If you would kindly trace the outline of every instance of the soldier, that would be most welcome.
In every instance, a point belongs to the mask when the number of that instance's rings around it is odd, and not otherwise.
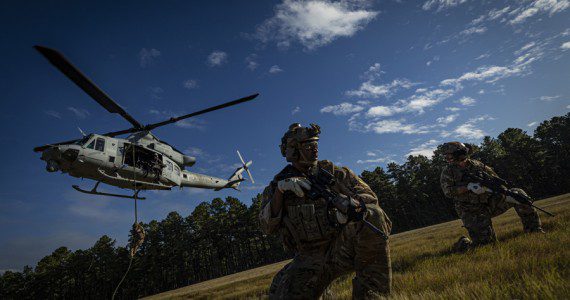
[[[493,176],[498,177],[493,169],[476,160],[468,158],[472,152],[472,146],[457,142],[448,142],[441,147],[448,164],[442,171],[440,182],[445,196],[454,200],[455,208],[469,234],[471,240],[463,236],[454,246],[454,250],[464,251],[471,247],[497,242],[497,239],[492,224],[491,218],[497,216],[514,207],[522,222],[525,232],[543,232],[540,219],[534,208],[528,205],[518,204],[508,196],[496,193],[492,193],[486,188],[475,182],[470,182],[465,178],[466,174],[472,174],[481,171]],[[512,192],[527,195],[522,189],[512,188]]]
[[[353,286],[353,297],[359,299],[370,298],[389,294],[391,290],[391,267],[388,242],[387,237],[391,229],[391,221],[379,206],[377,197],[367,184],[365,183],[348,168],[335,166],[332,162],[318,159],[318,145],[320,126],[312,124],[308,127],[303,127],[297,123],[291,125],[281,140],[281,153],[290,164],[277,174],[263,193],[262,209],[260,215],[262,230],[267,234],[276,233],[280,235],[285,247],[295,252],[295,258],[273,278],[269,293],[270,299],[318,299],[330,283],[339,276],[355,271],[356,275],[352,282]],[[334,176],[335,182],[329,187],[336,195],[333,201],[327,201],[322,198],[310,199],[307,195],[311,189],[312,182],[308,178],[325,170]],[[371,223],[381,230],[383,237],[362,224],[367,221]]]

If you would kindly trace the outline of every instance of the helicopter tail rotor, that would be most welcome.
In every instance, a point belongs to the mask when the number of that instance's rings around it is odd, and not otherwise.
[[[252,163],[252,161],[249,161],[246,163],[243,158],[238,149],[237,151],[236,151],[242,163],[242,166],[243,168],[247,173],[252,183],[255,183],[251,173],[249,169],[249,165],[253,164]]]

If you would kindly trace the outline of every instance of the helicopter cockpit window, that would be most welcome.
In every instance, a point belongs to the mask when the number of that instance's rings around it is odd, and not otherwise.
[[[84,145],[89,141],[92,136],[93,135],[89,135],[82,138],[83,139],[78,140],[73,144],[78,145],[84,146],[82,145]]]
[[[101,138],[98,138],[96,139],[95,150],[103,152],[105,148],[105,139]]]
[[[167,167],[170,172],[174,171],[173,170],[173,166],[171,162],[169,161],[167,161]]]
[[[89,144],[86,148],[90,149],[94,149],[95,144],[95,140],[93,140],[93,142],[92,140],[90,144],[89,142]]]
[[[178,166],[174,166],[175,168],[175,172],[177,176],[180,176],[180,168]]]

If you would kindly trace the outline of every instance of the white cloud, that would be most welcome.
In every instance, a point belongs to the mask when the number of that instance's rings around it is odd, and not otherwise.
[[[46,110],[48,111],[44,111],[44,113],[52,117],[59,119],[61,119],[61,114],[59,112],[52,110]]]
[[[336,105],[331,105],[321,108],[320,112],[323,113],[331,113],[338,116],[341,115],[346,115],[359,112],[363,110],[365,108],[359,105],[355,105],[347,102],[343,102],[343,103]]]
[[[482,54],[475,58],[475,60],[479,60],[490,57],[490,54],[486,53]]]
[[[467,2],[467,0],[429,0],[422,5],[422,9],[425,10],[429,10],[434,9],[438,12],[442,10],[457,6],[463,3]]]
[[[562,12],[570,6],[570,2],[567,0],[535,0],[537,1],[532,1],[527,5],[519,9],[512,12],[510,12],[516,14],[516,16],[508,22],[513,25],[519,24],[525,22],[528,18],[532,17],[537,14],[542,13],[547,13],[551,16],[556,13]]]
[[[473,106],[476,102],[476,100],[470,97],[465,96],[458,100],[459,102],[460,103],[465,106]]]
[[[396,79],[391,82],[386,84],[375,84],[370,80],[362,83],[358,90],[351,90],[346,92],[346,95],[351,96],[364,98],[367,97],[378,98],[382,96],[389,97],[398,90],[402,88],[404,89],[408,89],[415,85],[415,83],[413,83],[407,79]]]
[[[459,115],[457,114],[453,114],[445,117],[438,117],[436,121],[441,124],[446,125],[450,123],[451,123],[456,120]]]
[[[532,122],[527,124],[528,127],[531,127],[535,126],[538,122],[534,121]]]
[[[195,129],[204,130],[205,128],[205,122],[200,119],[184,119],[175,123],[175,126],[182,128],[191,129]]]
[[[467,36],[475,34],[481,34],[486,32],[487,30],[487,28],[483,26],[478,26],[476,27],[471,27],[464,30],[460,32],[460,35],[463,36]]]
[[[431,66],[429,65],[433,64],[433,62],[439,61],[440,57],[441,56],[434,56],[433,59],[427,62],[426,61],[426,66]]]
[[[149,66],[153,63],[156,58],[160,57],[161,53],[160,51],[154,48],[148,49],[144,48],[140,50],[139,55],[139,60],[140,66],[144,68]]]
[[[370,159],[362,160],[357,160],[357,163],[360,164],[377,163],[382,163],[387,161],[391,158],[387,157],[383,157],[381,158]]]
[[[271,74],[276,74],[284,71],[277,65],[272,65],[274,66],[271,66],[268,72]]]
[[[302,109],[298,106],[296,106],[291,112],[292,115],[294,115],[300,112],[301,110]]]
[[[487,115],[483,115],[470,119],[465,123],[457,127],[453,132],[458,138],[463,138],[469,140],[478,140],[484,137],[486,134],[484,131],[476,126],[480,122],[489,120],[493,120],[495,119]]]
[[[442,85],[456,85],[460,84],[465,81],[484,81],[493,82],[500,79],[522,73],[522,69],[518,67],[510,68],[512,67],[496,66],[482,66],[484,67],[479,67],[476,71],[468,72],[455,79],[446,79],[441,82]]]
[[[542,96],[539,98],[541,101],[550,102],[555,101],[555,100],[560,98],[563,96],[561,95],[557,95],[553,96]]]
[[[366,154],[366,155],[370,157],[374,157],[378,155],[377,154],[371,151],[367,151]]]
[[[363,77],[371,81],[379,77],[380,77],[380,75],[385,73],[385,72],[381,70],[381,66],[380,63],[375,62],[371,67],[370,65],[369,69],[364,73]]]
[[[205,151],[203,149],[196,147],[189,147],[183,151],[186,154],[190,156],[197,157],[203,156],[205,155]]]
[[[475,124],[471,123],[466,123],[457,127],[454,131],[457,137],[464,138],[471,140],[480,139],[484,137],[485,136],[485,132],[480,129],[475,127]]]
[[[404,123],[400,120],[382,120],[380,121],[372,122],[366,125],[365,128],[368,131],[372,131],[378,134],[393,133],[416,134],[428,133],[429,132],[426,127],[422,126],[419,127],[414,124],[408,124]]]
[[[472,22],[471,20],[471,25],[477,25],[482,23],[485,21],[491,21],[499,18],[505,14],[510,11],[510,6],[508,6],[501,9],[493,9],[486,14],[482,15],[476,19],[475,18]]]
[[[382,117],[391,116],[398,111],[396,111],[396,110],[391,107],[383,106],[376,106],[369,108],[369,109],[366,114],[367,117]]]
[[[460,109],[462,108],[455,107],[446,107],[445,110],[454,112],[462,110]]]
[[[259,64],[257,61],[257,54],[253,53],[253,54],[248,55],[245,59],[246,64],[248,69],[252,71],[256,69],[259,65]]]
[[[497,19],[502,16],[510,10],[510,6],[508,6],[501,9],[495,9],[491,10],[488,14],[488,18],[489,20],[493,20]]]
[[[564,42],[560,47],[561,49],[566,50],[570,49],[570,41],[568,42]]]
[[[274,40],[281,47],[289,47],[292,42],[299,42],[308,50],[312,50],[330,43],[339,37],[349,37],[353,35],[376,17],[379,12],[368,10],[366,1],[347,1],[311,0],[307,1],[291,0],[285,0],[274,8],[275,15],[257,27],[255,37],[265,43]]]
[[[440,141],[433,139],[430,140],[425,142],[420,145],[413,148],[408,152],[406,156],[415,156],[422,155],[427,157],[430,158],[432,157],[434,153],[433,152],[437,149],[437,145],[441,142]]]
[[[67,107],[67,109],[73,113],[76,117],[80,119],[84,119],[88,116],[90,115],[88,111],[86,109],[70,107]]]
[[[453,95],[454,91],[450,89],[445,90],[441,89],[428,90],[426,89],[418,89],[415,94],[406,99],[399,100],[394,104],[390,106],[386,106],[382,105],[369,108],[365,116],[369,118],[385,117],[394,115],[400,113],[415,113],[422,114],[428,108],[437,104]]]
[[[197,80],[193,79],[189,79],[183,82],[183,84],[184,88],[189,89],[195,89],[199,88],[199,85]]]
[[[208,56],[207,61],[208,65],[212,67],[219,66],[220,66],[227,62],[228,58],[228,57],[227,53],[222,51],[217,50],[215,51],[214,51]]]

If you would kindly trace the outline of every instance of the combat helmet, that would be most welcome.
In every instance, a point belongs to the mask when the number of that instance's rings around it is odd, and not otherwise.
[[[455,157],[457,157],[466,156],[472,152],[472,151],[471,147],[457,141],[452,141],[454,142],[448,142],[442,145],[441,151],[442,150],[443,155],[451,154]]]
[[[281,140],[280,148],[282,156],[285,157],[288,162],[298,161],[301,159],[300,156],[299,148],[302,143],[312,141],[318,141],[321,131],[319,126],[315,124],[310,124],[310,127],[302,127],[300,123],[294,123],[289,126],[288,131],[284,134]]]

